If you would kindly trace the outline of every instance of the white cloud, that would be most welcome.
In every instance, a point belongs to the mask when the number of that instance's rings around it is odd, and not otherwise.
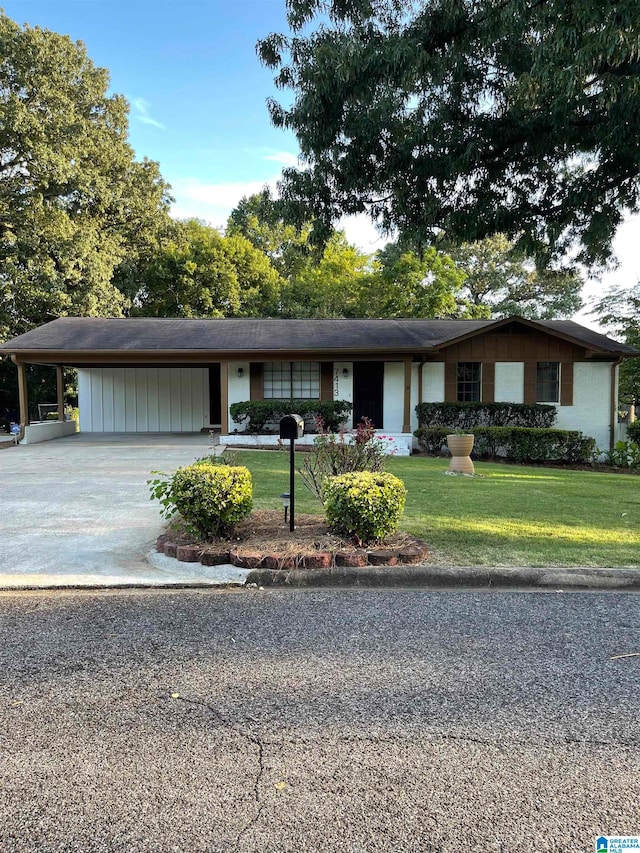
[[[243,197],[261,192],[265,186],[269,187],[273,196],[277,197],[277,183],[280,176],[274,176],[266,181],[256,181],[217,183],[204,183],[199,179],[194,177],[172,181],[172,193],[176,200],[171,209],[171,215],[177,219],[185,219],[194,218],[202,220],[214,227],[219,228],[224,226],[231,212]],[[337,229],[344,230],[348,240],[367,254],[372,254],[386,245],[390,238],[381,236],[366,213],[342,218],[336,225]]]
[[[605,331],[599,325],[595,316],[588,313],[595,301],[599,300],[610,287],[617,286],[625,288],[630,288],[640,281],[640,215],[633,215],[624,220],[618,229],[613,242],[613,250],[619,261],[619,266],[614,270],[605,273],[598,279],[591,278],[587,280],[582,295],[587,306],[574,317],[576,321],[601,332]]]
[[[344,231],[349,242],[356,245],[360,250],[367,254],[371,254],[383,248],[393,237],[381,235],[367,214],[363,213],[352,216],[344,217],[336,224],[336,229]]]
[[[131,105],[134,109],[133,118],[145,124],[153,126],[164,130],[166,126],[149,115],[149,110],[150,104],[145,98],[132,98],[130,101]]]
[[[178,219],[195,218],[203,220],[216,228],[224,225],[229,215],[243,197],[259,193],[267,185],[275,195],[278,176],[265,181],[257,181],[218,183],[204,183],[196,178],[189,178],[172,182],[172,193],[176,200],[171,209],[172,216]]]
[[[281,151],[274,151],[264,155],[261,158],[266,161],[275,162],[288,167],[296,167],[300,165],[299,163],[298,156],[289,152]]]

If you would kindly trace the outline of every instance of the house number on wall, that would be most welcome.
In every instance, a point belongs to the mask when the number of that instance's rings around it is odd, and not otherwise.
[[[334,374],[334,399],[339,399],[339,373],[338,369],[335,369]]]

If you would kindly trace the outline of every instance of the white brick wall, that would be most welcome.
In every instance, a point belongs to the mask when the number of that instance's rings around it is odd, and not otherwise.
[[[250,366],[249,362],[228,362],[228,402],[230,407],[232,403],[238,402],[242,402],[250,400]],[[228,430],[231,431],[242,428],[242,426],[233,421],[230,415],[228,417]],[[223,362],[221,365],[221,371],[226,370],[227,366]],[[242,377],[238,376],[238,369],[242,369],[243,373]]]
[[[558,416],[556,422],[557,429],[580,430],[583,434],[595,438],[598,449],[609,449],[610,433],[611,378],[611,363],[574,363],[574,386],[572,406],[557,406]]]
[[[422,399],[424,403],[439,402],[443,402],[445,398],[445,366],[443,362],[425,363],[423,366],[423,394]]]
[[[338,400],[345,400],[353,404],[353,362],[333,362],[333,399]],[[353,427],[352,411],[345,425],[349,428]],[[345,368],[348,372],[347,376],[343,376]]]
[[[383,410],[384,431],[401,433],[403,425],[404,403],[404,362],[384,362]]]
[[[497,362],[495,365],[495,402],[503,402],[524,403],[524,363]]]

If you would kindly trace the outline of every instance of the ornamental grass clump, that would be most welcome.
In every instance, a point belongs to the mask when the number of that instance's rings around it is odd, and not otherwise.
[[[327,522],[330,528],[339,533],[353,536],[361,545],[381,540],[395,532],[404,509],[407,492],[403,482],[393,475],[385,472],[355,472],[325,479],[323,491],[323,500]]]
[[[207,540],[229,536],[237,523],[249,515],[252,509],[252,481],[250,471],[244,466],[214,465],[200,461],[192,465],[179,469],[170,477],[149,481],[151,496],[161,502],[163,517],[170,518],[177,512],[194,533],[202,539]]]

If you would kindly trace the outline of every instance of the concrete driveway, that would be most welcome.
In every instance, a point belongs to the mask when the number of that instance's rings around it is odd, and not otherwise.
[[[155,541],[163,526],[158,503],[150,501],[146,483],[153,469],[170,472],[213,450],[209,434],[113,435],[80,433],[74,436],[38,444],[5,449],[0,454],[0,541],[1,545],[0,588],[10,588],[27,586],[74,585],[153,584],[201,581],[203,568],[197,563],[195,568],[168,558],[156,559],[153,553]]]

